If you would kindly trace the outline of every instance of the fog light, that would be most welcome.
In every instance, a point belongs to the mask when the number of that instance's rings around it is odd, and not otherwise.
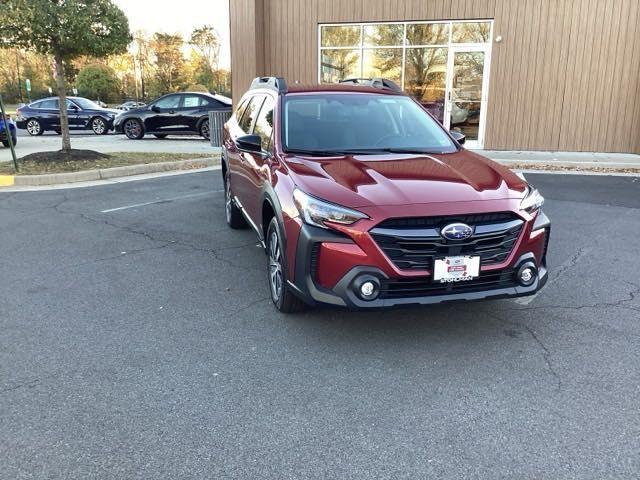
[[[531,268],[525,268],[521,273],[520,278],[521,276],[521,281],[524,283],[529,283],[530,281],[533,277],[533,272]]]
[[[518,270],[517,275],[517,279],[520,284],[524,286],[529,286],[533,284],[536,278],[537,274],[537,270],[535,266],[532,262],[527,262],[521,266]]]
[[[364,274],[356,278],[356,279],[352,285],[352,287],[357,296],[363,300],[370,301],[375,300],[378,296],[380,292],[380,281],[376,276],[368,274]]]
[[[375,293],[375,285],[370,281],[365,281],[360,287],[360,291],[363,297],[369,297]]]

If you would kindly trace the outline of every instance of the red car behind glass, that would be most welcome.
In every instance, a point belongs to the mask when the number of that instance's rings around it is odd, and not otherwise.
[[[541,209],[544,200],[538,191],[505,167],[463,149],[464,135],[446,131],[415,101],[402,93],[396,85],[385,79],[348,80],[336,85],[288,87],[282,78],[268,77],[255,79],[225,127],[222,166],[226,196],[226,219],[231,228],[253,227],[269,255],[267,277],[275,307],[287,313],[307,305],[326,304],[359,308],[531,295],[541,288],[547,280],[546,253],[551,223]]]

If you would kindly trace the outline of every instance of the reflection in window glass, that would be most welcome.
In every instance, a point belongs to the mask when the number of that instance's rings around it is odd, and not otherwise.
[[[264,96],[258,95],[252,98],[246,109],[240,122],[239,121],[239,126],[244,133],[249,133],[261,105],[264,99]]]
[[[344,79],[357,77],[361,77],[360,50],[342,49],[323,49],[321,52],[321,83],[336,83]]]
[[[478,140],[481,106],[484,63],[485,56],[484,52],[456,52],[454,56],[453,66],[452,98],[450,125],[463,132],[469,140]]]
[[[364,46],[400,46],[403,44],[404,26],[401,24],[373,24],[373,25],[364,25]]]
[[[361,27],[349,25],[350,26],[323,26],[321,34],[321,45],[324,47],[359,47],[361,43]]]
[[[273,126],[273,116],[274,102],[271,97],[267,97],[263,105],[255,124],[253,133],[259,135],[261,139],[262,150],[269,150],[270,146]]]
[[[408,48],[406,52],[405,69],[405,91],[419,101],[437,119],[442,123],[444,118],[447,60],[447,48]]]
[[[381,48],[377,49],[365,49],[363,53],[363,69],[362,78],[374,78],[381,77],[389,79],[395,82],[399,85],[401,84],[402,54],[402,49],[398,48]]]
[[[487,43],[490,39],[490,22],[463,22],[459,23],[453,23],[452,36],[452,43]]]
[[[449,23],[433,23],[431,24],[411,24],[407,25],[407,43],[410,45],[434,45],[447,44],[449,40]]]

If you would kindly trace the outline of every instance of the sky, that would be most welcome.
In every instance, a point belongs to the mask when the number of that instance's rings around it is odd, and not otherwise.
[[[194,28],[206,25],[211,25],[216,29],[220,36],[222,44],[220,55],[220,68],[229,68],[230,64],[229,31],[229,0],[113,0],[123,10],[128,17],[131,31],[144,30],[150,33],[158,31],[166,33],[181,33],[184,38],[188,38]]]

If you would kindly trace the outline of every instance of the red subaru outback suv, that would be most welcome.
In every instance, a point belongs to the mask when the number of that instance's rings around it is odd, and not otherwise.
[[[334,85],[288,87],[281,77],[256,78],[225,126],[222,165],[226,203],[226,219],[231,228],[253,227],[268,255],[267,277],[274,305],[283,312],[292,312],[306,305],[325,304],[361,308],[520,296],[534,294],[547,280],[546,255],[551,223],[541,209],[544,200],[537,190],[507,168],[462,148],[464,136],[458,132],[447,132],[423,107],[386,79],[353,79]]]

